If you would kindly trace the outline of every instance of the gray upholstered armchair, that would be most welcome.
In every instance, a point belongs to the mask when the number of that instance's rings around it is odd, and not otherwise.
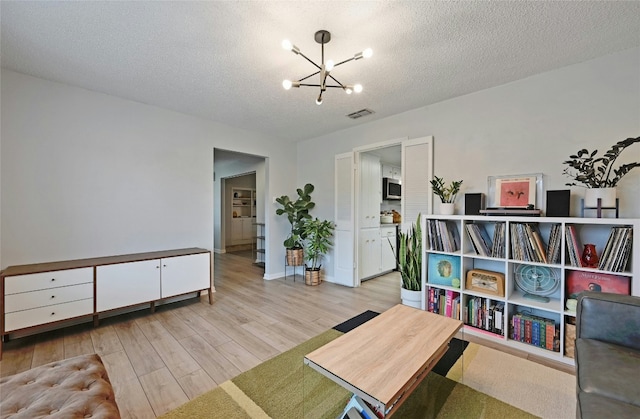
[[[640,418],[640,298],[626,295],[592,292],[582,292],[578,298],[575,352],[577,387],[577,418]]]

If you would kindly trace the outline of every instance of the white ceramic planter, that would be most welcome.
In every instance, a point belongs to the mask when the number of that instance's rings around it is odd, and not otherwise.
[[[422,291],[413,291],[407,290],[401,287],[401,296],[402,304],[405,305],[416,308],[421,309],[421,299]]]
[[[442,203],[441,201],[440,206],[440,215],[453,215],[455,212],[455,204],[453,203]]]
[[[593,208],[597,207],[597,199],[601,197],[601,203],[602,207],[615,207],[616,201],[616,187],[610,188],[589,188],[585,189],[584,200],[584,206],[589,208]]]

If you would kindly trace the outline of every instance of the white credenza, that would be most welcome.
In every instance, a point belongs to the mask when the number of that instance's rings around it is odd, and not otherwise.
[[[0,288],[3,308],[0,312],[0,358],[2,354],[2,341],[11,333],[58,323],[92,315],[94,324],[98,324],[100,314],[112,310],[149,303],[153,311],[156,301],[193,292],[207,291],[210,305],[212,301],[211,251],[198,248],[173,250],[27,265],[11,266],[0,273]]]

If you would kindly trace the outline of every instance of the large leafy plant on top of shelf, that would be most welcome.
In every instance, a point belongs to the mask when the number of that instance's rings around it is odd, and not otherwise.
[[[620,180],[633,169],[640,166],[640,162],[629,163],[620,165],[617,169],[613,167],[616,160],[625,149],[635,143],[640,142],[640,137],[618,141],[601,157],[596,157],[598,150],[590,152],[586,149],[581,149],[574,155],[570,155],[570,159],[562,163],[570,166],[564,169],[563,174],[575,180],[565,185],[569,186],[584,186],[588,188],[607,188],[616,187]]]
[[[276,215],[286,215],[290,225],[290,232],[283,245],[288,249],[302,249],[306,235],[303,223],[311,218],[309,211],[315,207],[315,203],[311,201],[311,194],[315,187],[309,183],[302,188],[297,189],[298,198],[294,201],[286,195],[276,198],[276,202],[282,206],[276,210]]]

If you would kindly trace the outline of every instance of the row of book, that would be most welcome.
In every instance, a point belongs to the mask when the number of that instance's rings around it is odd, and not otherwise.
[[[427,221],[427,232],[429,244],[431,250],[450,252],[454,252],[458,251],[460,247],[458,231],[455,223],[441,220],[435,220],[431,219]]]
[[[612,227],[611,232],[601,256],[600,259],[598,269],[615,272],[622,272],[626,270],[631,253],[632,244],[633,238],[632,239],[633,228],[629,226],[615,226],[617,227]]]
[[[439,314],[452,318],[459,319],[460,317],[460,293],[455,291],[441,289],[430,287],[427,294],[427,310],[432,313]]]
[[[560,252],[562,245],[562,230],[560,222],[552,225],[550,230],[549,241],[547,249],[547,263],[554,264],[560,263]]]
[[[565,232],[567,249],[567,253],[569,257],[569,262],[571,266],[578,267],[585,266],[581,259],[580,245],[576,231],[574,225],[567,225],[565,228]]]
[[[468,325],[500,335],[504,335],[504,303],[499,301],[494,301],[489,298],[477,297],[471,297],[467,302],[463,322]]]
[[[544,263],[557,263],[559,260],[550,260],[549,256],[555,256],[551,254],[548,254],[546,246],[538,230],[537,224],[525,223],[510,223],[511,243],[511,257],[517,260]],[[553,241],[554,252],[558,249],[555,259],[559,258],[559,249],[561,241],[561,236],[557,230],[555,236],[549,236]]]
[[[559,337],[559,327],[554,320],[549,319],[524,313],[517,313],[512,316],[511,321],[511,327],[510,336],[513,340],[529,344],[534,346],[552,351],[559,352],[560,348]]]
[[[495,223],[494,228],[493,239],[490,238],[483,224],[466,224],[465,226],[466,230],[476,254],[489,257],[498,257],[502,258],[505,254],[504,250],[505,242],[505,223]]]

